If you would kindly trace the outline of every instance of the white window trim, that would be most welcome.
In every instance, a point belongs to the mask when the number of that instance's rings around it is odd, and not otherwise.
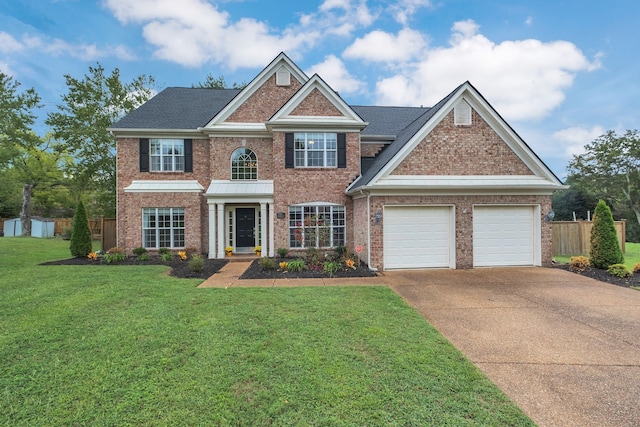
[[[185,156],[184,139],[170,139],[154,138],[149,140],[149,172],[184,172],[185,166]],[[182,154],[180,155],[175,153],[163,154],[165,144],[171,144],[172,149],[176,145],[182,145]],[[160,154],[152,154],[152,147],[155,141],[160,143]],[[165,169],[164,160],[169,157],[171,158],[171,169]],[[182,158],[182,169],[176,169],[176,159]],[[153,159],[158,157],[160,168],[158,169],[154,169],[154,164]]]
[[[341,228],[343,231],[343,240],[340,244],[344,245],[346,242],[347,229],[346,222],[346,209],[344,205],[336,204],[321,204],[317,203],[313,203],[292,205],[289,206],[289,231],[288,235],[289,245],[290,249],[306,249],[304,233],[304,226],[300,227],[295,225],[291,226],[291,220],[292,208],[297,208],[302,210],[302,221],[305,222],[304,214],[305,208],[314,208],[315,212],[315,216],[317,216],[319,208],[325,207],[330,208],[329,234],[329,246],[319,246],[319,233],[316,234],[316,244],[312,247],[320,249],[326,249],[333,248],[340,245],[334,242],[334,228]],[[302,228],[302,234],[300,246],[291,246],[291,236],[294,230]],[[334,226],[334,215],[341,211],[342,213],[344,225],[338,226]]]
[[[166,247],[172,249],[184,248],[186,246],[176,246],[174,239],[175,235],[173,231],[181,229],[183,230],[183,240],[186,239],[186,227],[185,209],[180,207],[146,207],[142,209],[142,246],[148,249],[158,249],[162,247]],[[171,218],[169,230],[171,230],[170,235],[170,246],[160,246],[159,230],[164,228],[160,228],[158,224],[158,209],[169,209]],[[154,210],[156,227],[145,227],[145,215],[147,210]],[[147,246],[145,239],[145,230],[153,230],[155,234],[155,246]],[[176,211],[181,211],[183,218],[184,227],[174,227],[174,214],[180,213]]]
[[[296,132],[294,135],[294,168],[337,168],[338,158],[338,141],[337,143],[338,135],[339,134],[331,132]],[[323,165],[315,166],[309,166],[309,152],[319,152],[322,150],[314,150],[309,148],[309,142],[310,140],[309,135],[323,135],[324,148],[322,149],[323,157],[322,155]],[[332,135],[335,142],[335,148],[331,149],[327,149],[327,135]],[[304,148],[300,149],[296,148],[295,141],[304,134]],[[334,153],[334,165],[327,165],[327,153],[331,152]],[[304,164],[299,166],[297,153],[304,152]],[[315,138],[311,138],[312,141]]]
[[[241,147],[235,150],[234,150],[231,156],[231,163],[230,167],[231,173],[230,179],[233,181],[258,181],[258,157],[254,150],[245,147]],[[255,158],[255,178],[234,178],[234,158],[236,154],[239,150],[247,150],[251,152]],[[247,154],[244,153],[240,155]]]

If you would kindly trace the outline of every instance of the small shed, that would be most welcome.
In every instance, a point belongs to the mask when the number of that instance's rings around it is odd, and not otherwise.
[[[54,237],[54,229],[55,223],[53,220],[40,218],[33,218],[31,221],[31,237],[45,238]]]
[[[31,237],[48,238],[54,236],[54,228],[55,224],[54,220],[39,218],[31,218]],[[20,218],[16,218],[14,219],[9,219],[4,221],[4,236],[9,237],[22,236],[22,223]]]
[[[5,220],[3,226],[4,236],[7,237],[21,236],[22,232],[22,226],[20,218],[11,219]]]

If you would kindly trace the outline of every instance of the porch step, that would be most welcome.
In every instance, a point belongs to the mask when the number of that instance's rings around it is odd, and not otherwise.
[[[253,253],[249,254],[234,254],[230,257],[228,256],[224,258],[230,262],[245,262],[252,261],[259,258],[259,257],[254,254],[256,253]]]

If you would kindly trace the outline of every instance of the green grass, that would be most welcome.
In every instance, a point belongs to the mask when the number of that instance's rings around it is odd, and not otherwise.
[[[41,262],[69,257],[68,242],[27,238],[0,238],[0,425],[17,426],[89,425],[94,426],[234,425],[245,426],[295,425],[450,426],[483,425],[508,426],[534,425],[520,410],[413,309],[386,287],[196,289],[200,281],[166,277],[166,266],[37,266]]]
[[[624,265],[631,269],[637,264],[640,263],[640,243],[636,243],[626,242],[625,247],[626,252],[624,254]],[[554,256],[553,259],[557,262],[563,264],[569,263],[571,256]],[[587,254],[581,254],[587,257],[590,256]]]

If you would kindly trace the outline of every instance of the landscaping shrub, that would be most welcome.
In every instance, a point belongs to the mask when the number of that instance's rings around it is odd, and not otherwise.
[[[283,258],[287,257],[288,253],[289,253],[289,249],[287,248],[278,248],[277,251],[276,251],[279,257]]]
[[[143,247],[137,247],[132,250],[133,254],[139,257],[147,252],[147,249]]]
[[[284,261],[279,263],[279,267],[281,271],[287,271],[288,265],[288,263]]]
[[[115,263],[123,261],[126,257],[126,255],[124,249],[118,247],[114,247],[114,248],[109,249],[105,255],[103,257],[104,261],[108,264]]]
[[[163,255],[169,253],[170,255],[171,251],[170,248],[162,247],[158,250],[159,255]]]
[[[172,260],[173,259],[173,255],[171,251],[167,249],[167,251],[161,253],[160,257],[163,262],[168,262]]]
[[[150,255],[147,253],[143,253],[137,258],[141,261],[149,261],[150,259]]]
[[[591,245],[590,256],[591,263],[595,268],[604,269],[611,265],[623,263],[624,259],[618,240],[615,225],[611,211],[604,201],[600,200],[595,208],[590,240]]]
[[[267,257],[263,257],[259,259],[259,263],[260,267],[264,270],[275,270],[276,268],[276,262],[271,258]]]
[[[307,268],[314,269],[321,269],[324,261],[324,257],[317,248],[308,248],[305,252],[305,261]]]
[[[335,261],[328,261],[323,263],[323,270],[330,275],[328,276],[332,278],[334,274],[341,268],[341,264],[339,262]]]
[[[622,278],[631,276],[632,272],[623,264],[613,264],[608,267],[607,270],[608,273],[614,276]]]
[[[634,274],[640,272],[640,263],[638,263],[634,265],[632,270]]]
[[[287,266],[288,271],[295,272],[299,272],[303,270],[307,267],[304,260],[300,258],[299,258],[289,262]]]
[[[579,270],[583,270],[590,266],[590,262],[588,257],[583,256],[574,256],[570,258],[570,262],[569,264],[571,269]]]
[[[200,272],[203,268],[205,263],[203,258],[202,255],[198,254],[194,254],[191,258],[189,262],[189,265],[190,269],[194,272]]]
[[[70,243],[70,251],[73,257],[87,257],[90,252],[92,252],[92,238],[89,223],[84,205],[82,201],[79,201],[73,218],[72,231]]]

